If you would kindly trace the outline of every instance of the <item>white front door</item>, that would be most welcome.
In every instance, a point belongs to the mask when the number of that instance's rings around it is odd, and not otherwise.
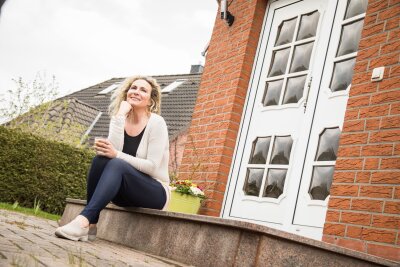
[[[341,84],[344,74],[339,72],[344,68],[350,76],[355,54],[336,56],[336,48],[332,45],[340,41],[342,18],[338,19],[337,11],[344,14],[348,1],[324,0],[279,0],[271,3],[268,8],[261,37],[243,117],[222,215],[226,218],[231,218],[255,222],[318,239],[321,237],[330,185],[336,158],[337,142],[342,124],[347,100],[349,82],[345,85]],[[353,27],[347,30],[358,30]],[[333,64],[326,64],[329,60]]]

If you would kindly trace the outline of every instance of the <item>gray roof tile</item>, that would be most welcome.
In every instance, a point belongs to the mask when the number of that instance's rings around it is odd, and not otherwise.
[[[201,78],[201,73],[199,74],[163,75],[164,76],[153,76],[163,88],[172,83],[178,79],[188,79],[188,81],[184,83],[174,90],[167,94],[162,94],[161,107],[161,116],[163,116],[168,126],[170,140],[172,140],[189,127],[191,121],[193,110],[196,100]],[[102,115],[89,133],[90,141],[96,136],[107,136],[109,124],[108,106],[112,92],[102,96],[97,95],[100,91],[117,82],[121,82],[125,78],[114,78],[62,97],[67,99],[74,98],[102,112]]]

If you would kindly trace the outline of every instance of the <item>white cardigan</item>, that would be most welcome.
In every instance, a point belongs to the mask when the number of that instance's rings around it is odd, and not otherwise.
[[[110,123],[109,134],[108,139],[117,151],[117,157],[124,160],[140,171],[147,174],[161,183],[166,192],[167,200],[163,208],[163,210],[167,208],[170,197],[170,191],[169,184],[170,182],[168,170],[169,158],[169,142],[167,126],[164,120],[161,116],[152,112],[137,150],[136,157],[130,155],[123,152],[122,151],[124,143],[124,130],[126,117],[122,115],[118,116],[112,116]]]

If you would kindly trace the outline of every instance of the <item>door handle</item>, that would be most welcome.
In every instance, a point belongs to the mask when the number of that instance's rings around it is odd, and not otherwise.
[[[306,111],[307,105],[309,93],[311,86],[312,80],[312,76],[311,76],[308,82],[306,92],[304,104],[303,107],[304,105],[304,114]]]

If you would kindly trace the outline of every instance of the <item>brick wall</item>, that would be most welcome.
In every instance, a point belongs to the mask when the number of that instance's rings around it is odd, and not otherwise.
[[[324,241],[393,260],[400,261],[400,238],[399,234],[400,222],[400,72],[399,60],[400,32],[399,26],[400,18],[400,0],[370,0],[368,7],[358,53],[340,144],[324,231]],[[372,70],[381,66],[385,67],[384,79],[379,82],[370,82]]]
[[[182,164],[179,170],[180,177],[191,179],[207,188],[206,192],[208,199],[200,212],[207,215],[219,216],[227,181],[247,90],[266,7],[266,0],[249,0],[247,1],[233,1],[229,7],[230,12],[235,16],[235,23],[230,27],[217,15],[203,73],[196,104],[189,133],[188,141],[185,148]]]
[[[169,173],[176,174],[181,164],[184,150],[185,144],[187,140],[187,131],[184,131],[174,139],[170,141],[169,148]]]

